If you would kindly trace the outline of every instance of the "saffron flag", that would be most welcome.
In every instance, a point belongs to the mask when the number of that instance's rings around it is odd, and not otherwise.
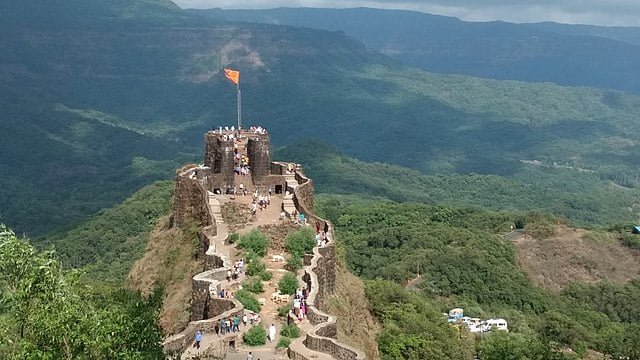
[[[224,70],[225,74],[225,77],[235,84],[239,86],[240,72],[238,71],[225,68]]]

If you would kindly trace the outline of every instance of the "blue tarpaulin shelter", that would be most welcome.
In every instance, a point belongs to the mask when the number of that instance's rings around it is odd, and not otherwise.
[[[635,234],[640,234],[640,224],[639,226],[635,226],[632,230],[632,233]]]

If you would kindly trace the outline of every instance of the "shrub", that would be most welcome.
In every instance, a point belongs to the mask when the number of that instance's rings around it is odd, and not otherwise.
[[[280,334],[285,337],[292,338],[298,338],[300,335],[300,329],[294,324],[290,325],[284,325],[281,330]]]
[[[266,266],[259,260],[255,259],[255,260],[250,261],[247,266],[246,273],[249,276],[257,276],[262,273],[266,271]]]
[[[283,317],[287,316],[287,315],[292,308],[292,304],[291,303],[278,307],[277,311],[278,315],[278,316]]]
[[[261,306],[256,298],[253,294],[248,291],[243,289],[238,291],[234,297],[245,307],[243,308],[256,312],[260,312]]]
[[[268,246],[268,240],[266,236],[259,231],[260,230],[255,229],[244,235],[240,237],[238,247],[246,250],[255,252],[258,256],[262,257],[266,255],[266,251]]]
[[[229,236],[228,241],[231,245],[232,244],[236,243],[239,239],[240,237],[238,233],[231,233]]]
[[[258,277],[254,277],[249,279],[243,284],[243,288],[248,291],[252,293],[256,294],[264,292],[264,290],[262,282],[260,278]]]
[[[253,346],[266,345],[267,334],[266,330],[261,326],[257,325],[258,326],[254,326],[243,335],[243,340],[246,345]]]
[[[281,337],[278,342],[276,346],[276,349],[284,348],[288,348],[291,343],[291,339],[287,337]]]
[[[302,228],[289,234],[286,238],[285,245],[289,253],[290,253],[295,257],[301,257],[307,253],[312,253],[314,245],[316,245],[315,240],[315,233],[312,229],[307,227]]]
[[[262,281],[267,281],[271,280],[273,275],[272,274],[271,272],[265,270],[258,274],[258,275]]]
[[[294,295],[296,290],[298,287],[298,281],[296,277],[293,273],[289,272],[287,272],[282,278],[279,282],[278,286],[281,293],[284,294]]]
[[[299,257],[294,255],[287,260],[285,268],[290,271],[295,272],[301,268],[302,268],[302,259]]]

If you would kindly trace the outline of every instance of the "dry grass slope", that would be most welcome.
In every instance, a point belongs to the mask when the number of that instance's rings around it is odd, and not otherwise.
[[[157,284],[164,286],[164,299],[160,323],[166,334],[172,334],[181,331],[189,321],[189,304],[191,296],[192,276],[202,271],[204,265],[202,261],[194,259],[198,242],[197,237],[198,226],[188,226],[185,230],[169,228],[169,215],[159,219],[150,237],[144,256],[134,264],[128,276],[127,287],[147,293]]]
[[[558,226],[553,236],[547,239],[540,240],[529,237],[522,237],[514,241],[518,251],[518,256],[520,264],[538,286],[556,291],[561,290],[570,283],[575,282],[592,283],[605,280],[611,282],[622,283],[637,277],[640,273],[640,252],[624,247],[610,234],[569,228],[565,226]]]
[[[343,260],[338,260],[335,288],[335,293],[328,302],[329,307],[327,312],[337,317],[338,333],[338,340],[352,346],[365,352],[368,360],[376,360],[380,359],[377,343],[376,339],[381,330],[381,326],[374,317],[369,310],[369,303],[364,291],[364,285],[360,279],[347,270]]]

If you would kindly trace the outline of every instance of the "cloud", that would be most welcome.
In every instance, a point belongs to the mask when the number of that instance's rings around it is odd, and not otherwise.
[[[469,21],[485,21],[500,20],[512,22],[530,22],[553,21],[561,23],[630,26],[640,26],[640,0],[505,0],[244,0],[240,3],[236,0],[173,0],[183,8],[210,8],[219,7],[225,9],[260,9],[280,7],[319,7],[334,8],[367,7],[412,10],[457,17]]]

